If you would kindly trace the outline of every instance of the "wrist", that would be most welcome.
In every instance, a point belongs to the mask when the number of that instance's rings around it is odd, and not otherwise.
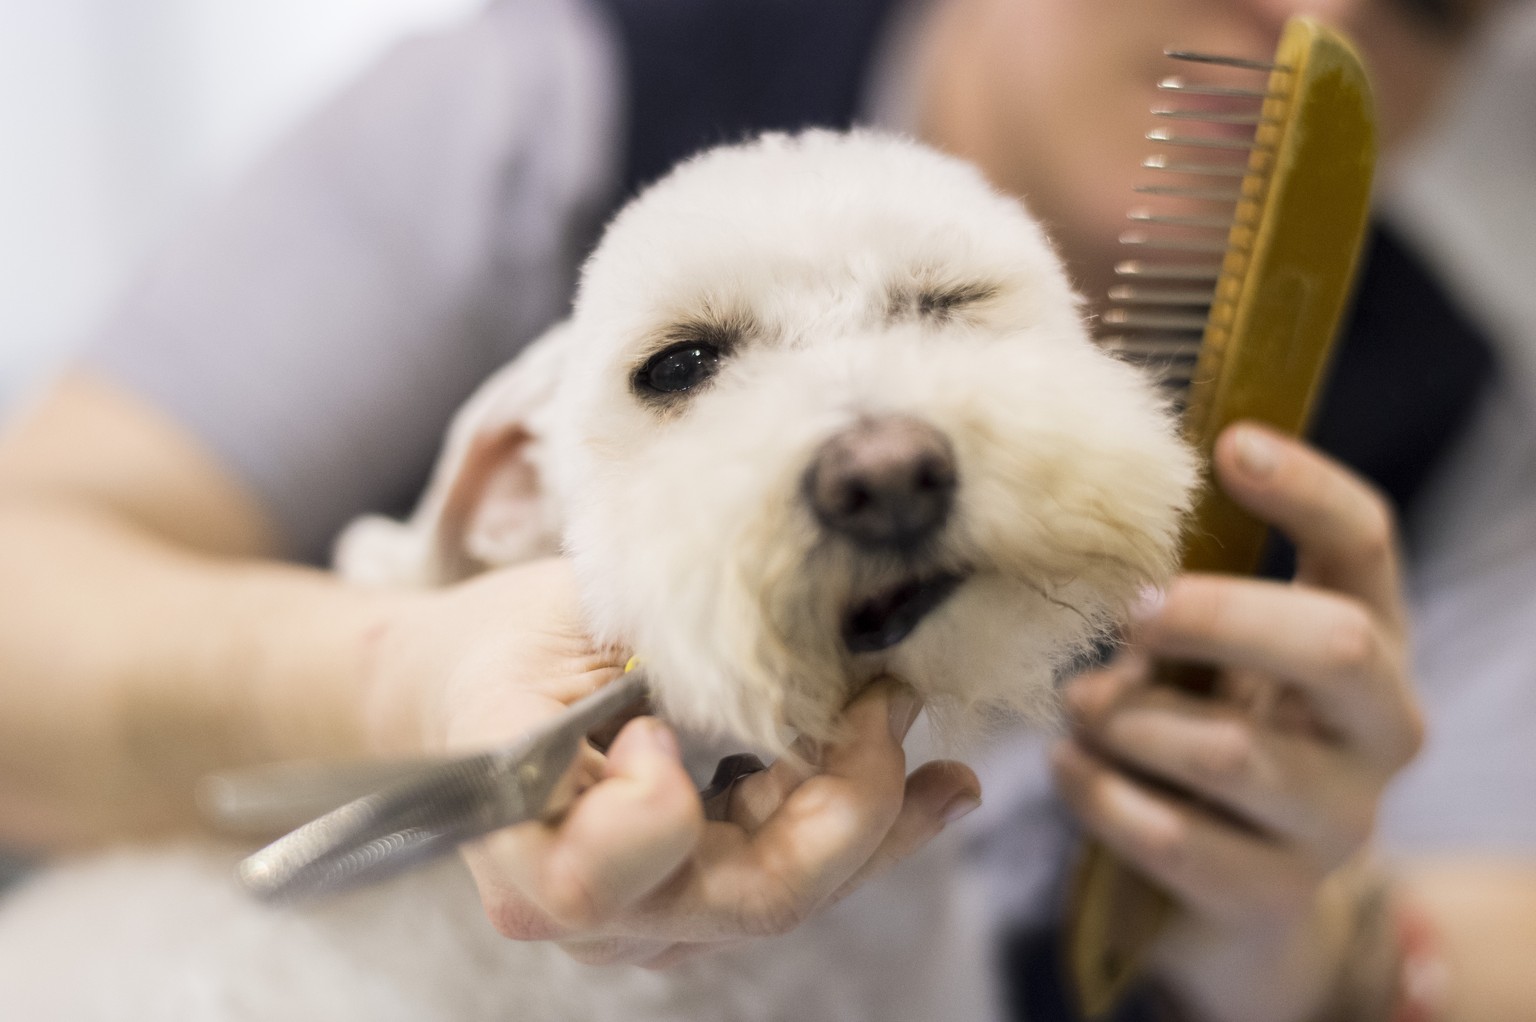
[[[360,688],[356,702],[369,753],[390,758],[440,754],[465,744],[460,734],[470,722],[500,718],[500,701],[514,697],[540,673],[535,667],[547,638],[537,626],[538,609],[528,604],[539,596],[539,587],[529,585],[518,570],[491,573],[443,588],[378,590],[372,614],[362,619],[356,631]]]
[[[1382,873],[1360,907],[1352,941],[1331,1000],[1317,1016],[1319,1022],[1434,1022],[1444,1017],[1447,989],[1446,966],[1432,919]]]
[[[232,596],[231,616],[260,624],[254,628],[232,629],[228,634],[247,634],[230,652],[239,662],[230,667],[242,679],[233,715],[232,750],[240,763],[312,758],[354,758],[385,753],[390,748],[373,715],[377,646],[415,593],[353,586],[325,572],[282,565],[249,564],[233,567],[227,590]]]
[[[1161,984],[1172,1001],[1164,1015],[1182,1022],[1270,1019],[1292,1022],[1441,1022],[1447,999],[1446,967],[1433,920],[1400,891],[1381,868],[1364,860],[1338,870],[1324,885],[1305,924],[1285,935],[1274,930],[1221,941],[1222,954],[1192,954],[1188,941],[1171,940],[1159,955]],[[1267,961],[1260,973],[1245,972],[1243,962]],[[1225,982],[1210,982],[1217,975]]]
[[[1399,959],[1390,882],[1380,867],[1368,866],[1355,881],[1345,938],[1338,955],[1331,982],[1316,1009],[1307,1016],[1304,1022],[1393,1022]]]
[[[1392,899],[1393,930],[1397,944],[1397,962],[1393,992],[1394,1004],[1390,1022],[1437,1022],[1444,1017],[1448,1000],[1448,967],[1437,928],[1431,916],[1398,889]]]
[[[368,612],[359,617],[350,633],[354,649],[355,694],[353,708],[364,754],[387,758],[405,758],[442,752],[441,723],[443,698],[429,682],[442,679],[469,644],[453,625],[453,616],[434,613],[443,600],[444,590],[365,590],[375,597]]]
[[[1332,1001],[1353,953],[1351,943],[1358,931],[1359,914],[1369,898],[1374,873],[1362,859],[1340,867],[1322,881],[1306,905],[1277,907],[1271,911],[1253,910],[1240,920],[1210,921],[1187,915],[1176,922],[1154,951],[1153,966],[1157,982],[1179,1007],[1172,1017],[1191,1022],[1314,1022],[1319,1012]]]

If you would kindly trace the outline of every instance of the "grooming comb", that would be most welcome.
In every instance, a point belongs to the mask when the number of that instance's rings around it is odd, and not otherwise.
[[[1207,460],[1221,431],[1238,419],[1253,419],[1294,436],[1301,431],[1313,406],[1351,286],[1367,220],[1375,151],[1374,105],[1361,63],[1346,39],[1309,18],[1288,21],[1272,63],[1169,50],[1168,57],[1201,68],[1200,74],[1167,78],[1158,86],[1166,100],[1152,109],[1161,125],[1146,136],[1169,151],[1144,161],[1150,182],[1137,188],[1147,205],[1128,214],[1135,225],[1120,238],[1136,254],[1118,266],[1101,344],[1147,366],[1181,401],[1187,437]],[[1067,951],[1080,1005],[1091,1018],[1113,1008],[1172,913],[1171,898],[1094,841],[1084,847],[1074,884]],[[1251,574],[1259,565],[1268,529],[1214,487],[1207,487],[1196,508],[1183,561],[1185,570]],[[1171,664],[1159,668],[1159,682],[1208,692],[1215,676],[1208,668]]]

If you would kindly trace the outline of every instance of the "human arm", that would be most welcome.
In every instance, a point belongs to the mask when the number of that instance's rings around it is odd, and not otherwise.
[[[120,390],[82,375],[65,381],[0,438],[0,581],[7,608],[0,616],[0,674],[6,711],[0,718],[0,840],[42,851],[187,828],[193,822],[192,781],[209,767],[327,751],[359,752],[363,735],[345,705],[360,675],[354,634],[366,629],[376,608],[344,592],[321,572],[256,560],[276,545],[271,527],[256,501],[167,419]],[[313,709],[296,712],[301,699]]]
[[[100,381],[75,375],[0,439],[0,592],[8,593],[0,637],[0,842],[45,851],[197,828],[192,786],[204,772],[233,765],[302,756],[413,755],[508,739],[618,673],[615,654],[594,649],[582,631],[569,573],[558,560],[500,572],[449,589],[421,592],[370,591],[344,585],[328,573],[268,559],[273,540],[260,505],[174,425],[137,399]],[[602,778],[560,823],[527,825],[494,837],[470,852],[492,919],[510,936],[560,939],[585,958],[653,958],[680,943],[695,945],[783,929],[935,834],[955,797],[975,797],[975,776],[953,764],[925,767],[907,780],[891,717],[908,726],[916,709],[888,683],[863,694],[849,709],[850,739],[826,751],[820,769],[801,776],[785,765],[744,785],[733,822],[704,824],[698,799],[664,728],[648,717],[629,725],[597,768]]]
[[[1532,980],[1536,951],[1536,864],[1524,857],[1464,855],[1460,856],[1427,856],[1400,863],[1394,874],[1404,893],[1429,921],[1444,969],[1443,1009],[1434,1022],[1501,1022],[1530,1016],[1536,1003],[1536,984]]]
[[[1487,865],[1469,858],[1430,874],[1378,861],[1369,841],[1382,790],[1422,741],[1422,722],[1410,684],[1392,522],[1379,498],[1351,475],[1305,448],[1263,433],[1246,436],[1270,443],[1268,471],[1247,470],[1240,433],[1228,432],[1216,449],[1219,480],[1236,498],[1290,535],[1298,546],[1298,583],[1289,586],[1242,579],[1190,576],[1178,580],[1132,631],[1137,653],[1074,684],[1070,698],[1081,728],[1058,755],[1058,782],[1087,826],[1174,893],[1185,910],[1158,954],[1157,970],[1199,1018],[1312,1021],[1352,997],[1351,1019],[1388,1018],[1396,935],[1388,916],[1371,923],[1368,904],[1389,882],[1391,896],[1420,905],[1440,933],[1472,934],[1471,902],[1440,897],[1442,883],[1480,885]],[[1147,655],[1203,660],[1227,667],[1221,697],[1208,703],[1147,685]],[[1501,995],[1501,979],[1484,971],[1476,989],[1460,990],[1450,1018],[1480,1018]],[[1170,797],[1134,780],[1114,763],[1127,763],[1199,795],[1206,804]],[[1511,912],[1485,921],[1514,936],[1531,921]],[[1502,990],[1508,993],[1523,975],[1503,974]]]
[[[351,694],[299,718],[266,702],[327,694],[314,678],[354,679],[359,669],[349,633],[374,627],[385,600],[342,589],[327,573],[272,561],[274,554],[322,561],[332,536],[361,510],[395,507],[414,493],[450,413],[479,380],[561,313],[572,261],[563,230],[604,193],[603,146],[613,103],[604,90],[604,41],[569,3],[494,4],[479,16],[401,44],[277,143],[219,201],[209,202],[134,283],[82,351],[83,370],[6,433],[4,461],[4,663],[7,779],[2,827],[27,828],[9,839],[43,846],[101,839],[94,821],[108,816],[107,835],[186,827],[193,807],[155,795],[168,780],[179,793],[213,755],[237,762],[309,753],[317,746],[346,755],[363,741],[344,711]],[[19,804],[15,777],[59,787],[50,809]],[[28,772],[54,754],[58,732],[88,736],[43,775]],[[61,668],[80,668],[83,677],[61,685]]]

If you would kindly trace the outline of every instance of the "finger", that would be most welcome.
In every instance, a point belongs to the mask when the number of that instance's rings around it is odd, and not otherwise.
[[[1387,503],[1374,488],[1344,467],[1307,446],[1253,423],[1240,423],[1219,436],[1213,456],[1222,487],[1241,504],[1288,536],[1297,548],[1299,580],[1357,597],[1399,631],[1403,625],[1395,521]]]
[[[1076,675],[1062,687],[1063,702],[1068,713],[1075,721],[1094,719],[1106,713],[1129,692],[1147,684],[1151,676],[1150,659],[1140,650],[1126,650],[1119,653],[1102,668]]]
[[[732,788],[725,816],[727,820],[740,826],[749,833],[755,833],[780,807],[790,794],[816,772],[822,753],[813,743],[803,740],[796,742],[787,755],[781,757],[764,770],[739,779]]]
[[[645,906],[645,912],[631,920],[638,927],[685,943],[788,933],[844,884],[872,856],[900,814],[905,788],[905,756],[900,743],[916,712],[916,697],[904,686],[886,678],[869,685],[844,711],[845,737],[824,746],[820,771],[796,786],[754,835],[731,823],[711,824],[689,869]]]
[[[663,940],[629,937],[616,937],[585,940],[569,940],[560,942],[560,946],[568,955],[581,964],[600,966],[624,964],[648,966],[674,947],[673,943]]]
[[[595,662],[586,669],[562,674],[544,689],[515,684],[487,684],[485,678],[500,678],[506,673],[498,664],[474,665],[464,668],[446,701],[452,706],[451,717],[443,728],[444,744],[448,749],[481,750],[517,739],[564,712],[570,704],[594,692],[617,679],[623,673],[620,667]]]
[[[646,960],[634,963],[649,971],[663,971],[710,954],[736,947],[747,942],[743,940],[727,940],[709,943],[691,943],[681,942],[670,945],[657,954]]]
[[[1231,708],[1160,686],[1136,693],[1101,717],[1085,721],[1083,738],[1090,747],[1155,779],[1197,796],[1328,865],[1341,864],[1365,842],[1373,825],[1375,803],[1387,774],[1366,770],[1355,759],[1309,736],[1271,730]]]
[[[925,764],[908,777],[901,811],[880,845],[869,859],[831,898],[837,901],[918,851],[947,826],[975,810],[981,803],[980,781],[969,767],[954,761],[935,761]]]
[[[553,824],[535,822],[506,829],[468,847],[466,854],[493,919],[506,935],[515,936],[502,922],[528,925],[531,905],[559,935],[578,936],[605,932],[604,924],[662,884],[689,858],[702,833],[704,813],[670,730],[655,718],[644,717],[627,724],[608,751],[602,779],[579,797],[565,817]]]
[[[1325,591],[1265,581],[1189,573],[1172,583],[1160,608],[1139,620],[1132,631],[1135,641],[1153,655],[1268,673],[1298,687],[1313,705],[1322,723],[1342,741],[1383,765],[1399,766],[1416,752],[1420,730],[1415,703],[1403,680],[1397,645],[1356,601]]]
[[[1108,765],[1075,742],[1063,741],[1053,751],[1053,767],[1059,788],[1080,821],[1118,855],[1159,884],[1192,911],[1206,918],[1251,927],[1256,916],[1289,920],[1306,911],[1324,874],[1323,868],[1295,850],[1250,834],[1193,806],[1155,792]]]

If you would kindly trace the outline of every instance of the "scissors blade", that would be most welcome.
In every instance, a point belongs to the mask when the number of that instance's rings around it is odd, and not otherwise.
[[[473,838],[564,809],[551,800],[589,732],[635,703],[646,691],[643,673],[637,670],[566,708],[554,721],[504,748],[435,763],[307,823],[245,859],[238,868],[238,879],[247,890],[265,900],[286,900],[382,879]]]
[[[232,836],[269,839],[297,828],[345,804],[408,779],[419,777],[424,769],[441,760],[418,758],[392,761],[343,761],[307,760],[285,761],[224,771],[205,776],[197,783],[196,794],[198,808],[206,820],[221,832]]]

